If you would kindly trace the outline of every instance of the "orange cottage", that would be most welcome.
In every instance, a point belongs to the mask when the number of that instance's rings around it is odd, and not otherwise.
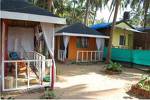
[[[67,61],[76,62],[94,62],[101,61],[103,56],[103,50],[105,42],[105,39],[108,39],[109,37],[104,35],[103,33],[100,33],[92,29],[81,23],[75,23],[77,24],[70,25],[64,28],[57,32],[56,31],[55,38],[55,54],[58,61],[62,61],[63,62]]]

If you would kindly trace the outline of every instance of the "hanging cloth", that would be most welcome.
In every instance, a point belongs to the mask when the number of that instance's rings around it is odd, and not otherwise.
[[[51,89],[55,88],[54,87],[54,82],[56,79],[56,69],[54,57],[54,24],[45,23],[41,23],[41,26],[43,33],[44,38],[49,52],[51,57],[52,57],[52,62],[51,77]]]
[[[104,47],[104,39],[100,38],[96,38],[96,43],[98,52],[99,51],[103,51]]]
[[[66,59],[67,51],[67,47],[69,42],[69,38],[71,37],[67,36],[63,36],[64,48],[65,49],[64,52],[64,59]]]

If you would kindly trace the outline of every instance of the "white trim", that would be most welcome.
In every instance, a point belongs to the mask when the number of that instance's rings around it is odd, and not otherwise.
[[[72,33],[68,33],[62,32],[64,33],[56,33],[55,36],[73,36],[84,37],[88,37],[101,38],[109,38],[109,36],[98,35],[94,35],[84,34]]]
[[[128,28],[125,28],[117,26],[115,27],[117,28],[124,29],[125,30],[135,32],[141,33],[145,33],[147,32],[143,32],[135,29],[130,28],[132,29]]]
[[[44,22],[48,23],[61,24],[66,24],[66,19],[64,18],[55,17],[49,16],[40,15],[32,14],[24,13],[14,12],[4,11],[0,11],[0,18],[8,19],[19,20],[25,20],[29,21]]]

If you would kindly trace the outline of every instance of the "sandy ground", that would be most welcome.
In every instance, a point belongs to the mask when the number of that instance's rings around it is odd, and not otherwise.
[[[55,90],[57,97],[57,98],[66,99],[107,99],[125,99],[138,99],[128,95],[126,92],[131,85],[135,83],[140,79],[143,72],[132,68],[126,68],[122,69],[124,70],[122,74],[118,75],[106,75],[104,72],[104,66],[103,64],[87,65],[69,65],[57,64],[58,68],[57,69],[57,78],[58,80],[56,84],[55,83],[56,88]]]
[[[129,96],[126,92],[131,85],[135,83],[140,79],[143,72],[139,70],[131,68],[125,68],[123,69],[123,73],[119,75],[106,75],[104,72],[104,66],[103,64],[85,65],[79,65],[71,64],[67,65],[63,64],[57,64],[57,81],[55,85],[55,89],[56,99],[100,99],[104,100],[115,99],[137,99],[137,98]],[[32,93],[28,93],[17,95],[15,97],[16,99],[20,99],[24,98],[25,99],[39,99],[43,92],[41,91],[42,92]]]

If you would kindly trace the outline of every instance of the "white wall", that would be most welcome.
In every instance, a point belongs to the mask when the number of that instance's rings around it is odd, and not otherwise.
[[[16,27],[9,27],[8,36],[8,51],[23,51],[22,47],[23,47],[25,51],[33,51],[34,49],[34,29],[32,28]]]

